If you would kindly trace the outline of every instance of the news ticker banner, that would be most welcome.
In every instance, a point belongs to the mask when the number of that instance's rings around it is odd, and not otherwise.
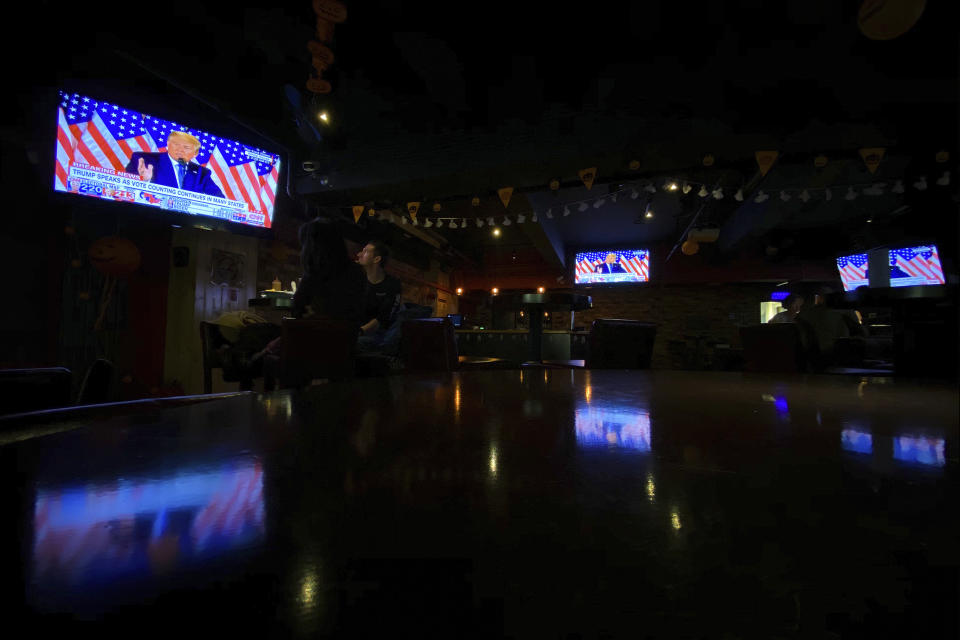
[[[143,181],[136,175],[74,162],[69,168],[67,191],[87,196],[120,201],[132,202],[195,215],[202,215],[230,221],[259,226],[264,226],[265,214],[247,210],[247,203]]]
[[[631,273],[614,274],[592,273],[577,274],[577,284],[590,283],[623,283],[628,282],[639,283],[646,282],[647,278]]]

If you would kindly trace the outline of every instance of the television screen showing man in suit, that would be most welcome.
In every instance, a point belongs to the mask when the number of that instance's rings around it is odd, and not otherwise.
[[[54,169],[54,189],[60,192],[147,206],[194,215],[208,216],[231,222],[271,228],[279,179],[280,157],[276,154],[221,135],[89,96],[60,91]],[[129,208],[134,215],[138,209]]]
[[[649,281],[650,259],[649,251],[645,249],[610,249],[601,251],[592,251],[577,253],[575,259],[575,285],[593,284],[643,283]]]

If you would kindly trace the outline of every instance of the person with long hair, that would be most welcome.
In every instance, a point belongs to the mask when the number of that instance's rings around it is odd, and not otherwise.
[[[363,271],[351,258],[347,251],[343,235],[336,223],[319,217],[299,227],[303,276],[293,298],[293,315],[298,318],[312,316],[326,316],[346,320],[356,325],[359,331],[366,279]]]

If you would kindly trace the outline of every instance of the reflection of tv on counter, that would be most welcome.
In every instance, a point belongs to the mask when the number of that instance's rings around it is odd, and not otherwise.
[[[189,126],[89,97],[61,92],[58,113],[54,190],[122,202],[134,203],[196,215],[202,215],[259,227],[271,227],[281,159],[275,154]]]
[[[936,246],[932,245],[920,246],[889,250],[890,282],[890,287],[901,287],[923,285],[940,285],[945,284],[944,274]]]
[[[632,249],[626,250],[611,249],[607,250],[576,253],[575,260],[575,284],[603,284],[640,283],[649,281],[650,265],[650,252],[645,249]]]

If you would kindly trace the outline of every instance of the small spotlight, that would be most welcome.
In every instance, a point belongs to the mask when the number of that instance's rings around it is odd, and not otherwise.
[[[494,295],[498,295],[499,291],[500,290],[496,287],[494,287],[491,291],[492,294]]]
[[[544,317],[549,317],[549,312],[544,312]]]
[[[456,290],[457,295],[462,295],[463,293],[463,289],[460,287],[459,286]]]
[[[645,218],[650,219],[654,217],[654,214],[652,210],[648,210],[645,214]]]
[[[543,287],[538,287],[537,292],[541,294],[545,293],[545,288]]]
[[[319,114],[319,119],[325,123],[329,123],[329,117],[328,112],[324,111]]]
[[[494,228],[492,232],[493,236],[495,237],[499,237],[501,234],[501,230],[498,228]]]
[[[677,183],[675,182],[671,182],[667,188],[671,191],[675,191],[679,188]]]

